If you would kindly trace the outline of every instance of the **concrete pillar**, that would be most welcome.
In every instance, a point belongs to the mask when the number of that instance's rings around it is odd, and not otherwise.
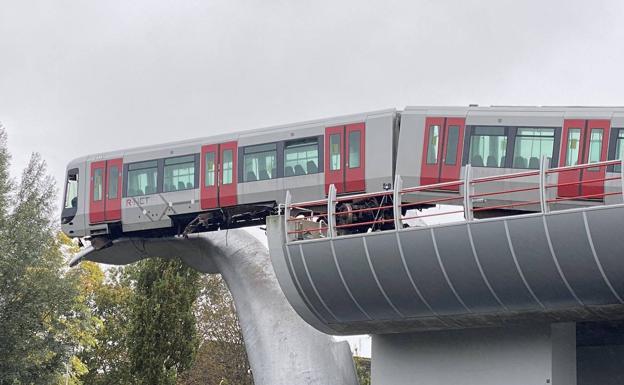
[[[552,325],[541,324],[506,328],[471,329],[425,332],[405,334],[375,335],[372,339],[372,385],[445,385],[449,384],[476,385],[524,385],[529,384],[576,385],[576,341],[574,324]]]

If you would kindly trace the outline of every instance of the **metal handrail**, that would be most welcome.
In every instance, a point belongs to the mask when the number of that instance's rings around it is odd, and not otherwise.
[[[405,220],[463,213],[465,221],[472,221],[474,213],[490,210],[539,205],[540,213],[550,213],[550,204],[565,201],[621,195],[624,200],[624,160],[613,160],[552,168],[548,168],[549,158],[543,157],[540,161],[540,169],[471,179],[472,169],[470,165],[465,166],[463,179],[454,181],[403,188],[401,176],[396,175],[394,182],[394,189],[377,192],[338,196],[334,184],[329,187],[328,198],[293,204],[288,191],[283,209],[285,217],[285,235],[289,241],[291,235],[318,232],[319,236],[336,237],[338,229],[389,223],[394,222],[394,229],[401,230]],[[548,176],[569,171],[612,166],[621,165],[619,175],[560,183],[548,183]],[[620,192],[604,191],[600,193],[582,194],[570,197],[548,197],[549,188],[602,183],[602,189],[606,188],[606,182],[620,180]],[[506,189],[498,191],[475,192],[473,187],[490,182],[502,181],[535,176],[539,177],[536,186]],[[473,207],[473,200],[500,195],[517,193],[538,190],[539,199]],[[442,203],[451,201],[462,201],[463,209],[437,213],[402,217],[402,211],[407,208]],[[376,197],[384,198],[378,206],[340,212],[336,212],[336,205],[341,202]],[[367,212],[387,213],[389,209],[392,213],[392,218],[382,217],[360,222],[336,224],[337,216]],[[457,187],[458,191],[446,190],[449,196],[431,197],[421,200],[402,202],[403,195],[410,195],[413,199],[414,193],[441,190],[450,187]],[[290,223],[310,220],[317,216],[327,217],[327,225],[313,228],[289,230]],[[309,216],[295,218],[290,215],[291,209],[310,212]],[[311,206],[326,206],[326,212],[316,212],[307,208]],[[392,202],[383,203],[388,197],[392,197]]]

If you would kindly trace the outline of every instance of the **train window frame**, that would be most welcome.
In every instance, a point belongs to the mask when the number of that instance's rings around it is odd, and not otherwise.
[[[624,127],[613,127],[610,131],[608,147],[608,160],[618,160],[618,149],[622,152],[624,152]],[[614,172],[621,173],[621,165],[615,164],[608,167],[608,172]],[[622,148],[618,148],[618,145],[621,140],[622,144]],[[624,156],[619,158],[620,159],[624,159]]]
[[[505,126],[475,125],[472,125],[467,127],[466,131],[470,134],[465,136],[463,154],[463,164],[466,165],[470,163],[471,167],[488,168],[493,168],[495,167],[487,166],[486,158],[483,161],[483,165],[479,166],[473,165],[471,161],[471,151],[473,138],[476,136],[487,136],[506,137],[505,150],[505,154],[500,158],[505,157],[505,161],[500,166],[494,168],[509,168],[510,160],[508,156],[510,149],[511,142],[509,132],[509,127]],[[502,130],[502,134],[492,135],[486,135],[480,134],[477,132],[482,132],[488,130],[492,130],[497,129]]]
[[[66,171],[65,185],[63,197],[64,197],[63,207],[61,215],[61,223],[64,224],[70,223],[77,213],[80,196],[80,170],[77,168],[73,168]],[[73,192],[71,196],[69,192]],[[71,186],[75,187],[72,190]]]
[[[179,155],[174,157],[170,157],[162,159],[162,181],[159,185],[160,189],[163,193],[168,193],[198,189],[198,163],[197,154],[187,154],[185,155]],[[175,187],[175,183],[168,186],[174,186],[175,189],[168,188],[167,181],[168,178],[167,173],[168,168],[175,170],[175,166],[185,165],[187,167],[179,167],[179,169],[189,169],[188,164],[192,164],[193,169],[191,174],[189,173],[183,176],[189,177],[187,176],[192,175],[191,179],[193,184],[192,187],[188,187],[188,181],[184,182],[184,188]],[[172,181],[175,177],[175,175],[171,175]],[[180,182],[178,181],[178,187]]]
[[[512,127],[510,131],[511,131],[511,151],[507,153],[512,155],[509,158],[511,163],[509,166],[514,169],[520,169],[535,170],[539,169],[539,162],[541,162],[541,155],[538,157],[539,161],[537,167],[529,167],[531,161],[531,157],[527,158],[527,163],[526,167],[519,167],[516,163],[517,156],[516,152],[519,138],[552,138],[552,153],[548,157],[550,160],[550,167],[556,167],[558,159],[558,155],[560,148],[561,127],[535,126],[521,125],[523,126]],[[521,134],[519,130],[552,130],[552,136],[540,135]]]
[[[282,154],[283,158],[283,168],[282,166],[283,177],[289,177],[311,175],[321,173],[322,169],[320,166],[320,156],[322,155],[319,137],[309,137],[292,140],[284,141]],[[288,160],[288,151],[294,149],[299,149],[313,146],[316,153],[316,157],[309,157],[307,153],[304,159],[303,158],[304,165],[298,164],[300,160],[298,156],[296,160]],[[305,172],[302,174],[297,174],[295,168],[293,167],[293,175],[287,175],[287,167],[292,167],[291,164],[300,165]],[[310,161],[314,161],[317,168],[315,172],[309,172],[308,168],[308,164]],[[302,152],[293,152],[296,154],[300,154]],[[307,149],[306,153],[310,151]]]
[[[140,161],[124,164],[124,197],[133,197],[150,195],[162,192],[162,163],[163,163],[161,159],[152,159],[148,160]],[[156,191],[148,194],[144,191],[140,190],[143,194],[130,194],[130,177],[132,172],[151,169],[156,168]]]
[[[106,189],[107,194],[106,199],[117,199],[119,196],[119,176],[121,171],[117,165],[114,165],[106,168],[108,172],[107,179],[107,191]],[[113,174],[113,170],[115,171]]]
[[[104,200],[104,188],[105,190],[104,181],[104,177],[105,167],[99,167],[94,169],[93,176],[92,202],[99,202]]]
[[[239,150],[239,170],[240,172],[239,183],[245,183],[269,180],[277,179],[280,168],[279,154],[284,151],[278,151],[279,149],[278,142],[272,142],[268,143],[256,144],[243,147]],[[271,153],[272,151],[274,155],[274,166],[271,171],[271,174],[268,174],[268,170],[264,170],[270,178],[260,178],[258,174],[260,170],[258,168],[258,173],[254,172],[255,178],[254,180],[248,180],[247,160],[253,157],[263,154]],[[272,172],[274,168],[275,172]]]

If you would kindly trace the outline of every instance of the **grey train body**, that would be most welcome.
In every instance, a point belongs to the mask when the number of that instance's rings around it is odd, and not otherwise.
[[[125,234],[140,233],[144,236],[172,235],[194,230],[201,231],[260,224],[283,203],[289,190],[293,202],[314,201],[326,198],[329,183],[341,185],[338,192],[343,195],[377,192],[392,187],[395,175],[403,177],[403,186],[418,186],[463,178],[466,164],[472,164],[472,177],[493,176],[535,168],[537,155],[532,148],[537,142],[553,148],[547,155],[555,168],[572,151],[591,154],[596,139],[593,130],[586,150],[567,121],[590,122],[596,120],[606,124],[599,145],[601,158],[617,159],[621,153],[619,141],[624,139],[624,107],[408,107],[401,111],[391,109],[291,124],[183,141],[90,155],[75,159],[67,167],[62,229],[69,237],[115,238]],[[530,199],[532,192],[519,192],[480,202],[484,206]],[[491,183],[485,190],[519,189],[538,180],[525,179]],[[443,197],[460,192],[431,189],[404,198]],[[593,205],[592,199],[560,203],[575,206]],[[619,181],[607,181],[604,189],[616,188]],[[516,210],[537,211],[528,204]],[[606,169],[606,177],[617,170]],[[197,226],[198,218],[203,226]]]

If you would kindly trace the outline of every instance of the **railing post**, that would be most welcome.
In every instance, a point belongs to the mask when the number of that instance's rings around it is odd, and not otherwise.
[[[546,172],[548,168],[548,156],[542,156],[540,160],[539,184],[540,204],[541,211],[544,215],[549,212],[548,200],[547,181],[547,174]]]
[[[292,203],[292,197],[289,190],[287,190],[285,199],[284,214],[284,224],[285,238],[286,242],[290,241],[289,227],[290,211],[290,207]]]
[[[328,227],[327,236],[330,238],[332,238],[336,235],[335,230],[336,217],[335,216],[336,189],[334,183],[329,186],[327,202]]]
[[[470,164],[467,164],[465,167],[464,181],[463,186],[464,214],[466,221],[473,221],[473,215],[471,193],[471,176],[472,170]]]
[[[401,207],[401,201],[402,197],[401,193],[402,187],[402,178],[397,174],[394,181],[393,200],[393,214],[395,230],[399,230],[403,228],[402,220],[401,215],[402,212]]]

